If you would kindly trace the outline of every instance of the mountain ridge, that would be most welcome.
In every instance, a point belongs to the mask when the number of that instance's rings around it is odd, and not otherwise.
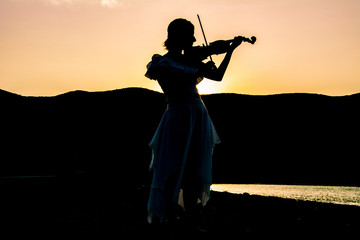
[[[359,131],[357,111],[360,105],[360,94],[336,97],[316,94],[297,93],[268,95],[220,94],[201,95],[222,141],[214,150],[213,173],[215,183],[273,183],[359,185],[355,170]],[[151,149],[147,146],[166,108],[165,98],[162,93],[141,88],[127,88],[100,92],[74,91],[50,97],[25,97],[4,91],[0,91],[3,106],[1,124],[6,127],[3,136],[6,141],[1,150],[0,176],[10,175],[53,174],[60,176],[97,175],[104,177],[119,175],[115,170],[129,174],[133,181],[141,183],[147,182],[149,177],[148,167],[151,156]],[[331,158],[342,163],[336,166]]]
[[[140,87],[127,87],[127,88],[99,91],[74,90],[62,93],[52,96],[24,96],[19,94],[4,90],[0,89],[0,97],[8,96],[12,96],[32,98],[49,98],[61,96],[65,95],[88,94],[96,94],[119,93],[128,93],[147,94],[163,94],[160,92]],[[346,97],[360,97],[360,93],[356,93],[343,95],[339,95],[334,96],[323,94],[316,93],[296,92],[292,93],[290,92],[270,94],[264,94],[260,95],[256,94],[247,94],[237,93],[225,92],[223,93],[219,93],[201,94],[202,96],[215,95],[236,95],[247,96],[262,97],[266,96],[299,95],[308,95],[321,96],[333,98]]]

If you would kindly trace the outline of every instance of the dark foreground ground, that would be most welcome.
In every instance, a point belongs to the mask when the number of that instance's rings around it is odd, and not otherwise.
[[[64,179],[52,178],[40,179],[0,179],[0,239],[137,239],[141,237],[157,236],[166,239],[182,239],[186,237],[206,237],[212,239],[246,239],[250,238],[273,239],[279,238],[294,239],[303,239],[319,237],[322,239],[340,237],[340,239],[350,239],[360,235],[360,207],[340,205],[326,204],[244,194],[240,195],[212,192],[211,199],[203,211],[201,218],[201,230],[183,223],[172,225],[150,226],[146,219],[146,204],[149,190],[147,186],[128,186],[120,184],[102,182],[98,180],[84,180],[68,181]]]

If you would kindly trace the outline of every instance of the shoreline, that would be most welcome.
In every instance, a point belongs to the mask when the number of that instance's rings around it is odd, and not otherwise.
[[[23,237],[41,239],[65,239],[71,237],[82,239],[108,239],[121,238],[125,236],[140,237],[158,236],[167,239],[178,239],[190,236],[203,236],[211,239],[237,236],[245,238],[280,237],[292,238],[314,236],[323,237],[331,237],[338,236],[343,238],[356,236],[360,235],[360,207],[356,206],[322,203],[245,194],[235,194],[211,191],[211,197],[209,202],[203,209],[201,214],[202,230],[190,228],[183,224],[168,226],[156,226],[148,224],[146,219],[149,190],[149,186],[137,185],[119,188],[118,182],[97,182],[93,180],[86,181],[56,182],[45,182],[36,183],[29,181],[18,183],[13,181],[5,182],[0,182],[0,192],[2,196],[0,208],[1,234],[10,233],[12,237]]]
[[[307,185],[285,184],[214,184],[210,187],[213,191],[222,192],[226,192],[236,194],[240,194],[247,193],[252,195],[256,195],[268,197],[277,197],[286,199],[290,199],[308,201],[312,201],[320,203],[329,203],[341,205],[360,206],[360,187],[354,186],[340,186],[318,185]]]

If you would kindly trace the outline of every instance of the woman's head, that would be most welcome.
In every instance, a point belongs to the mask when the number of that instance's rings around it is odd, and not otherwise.
[[[166,41],[164,42],[164,46],[169,50],[176,48],[177,49],[185,49],[189,47],[192,47],[193,42],[197,41],[196,40],[194,36],[194,26],[191,22],[184,19],[179,18],[172,21],[169,25],[167,30],[168,32],[168,37]]]

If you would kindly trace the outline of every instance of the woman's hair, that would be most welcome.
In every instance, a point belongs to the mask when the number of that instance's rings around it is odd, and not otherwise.
[[[194,25],[189,21],[185,19],[179,18],[174,20],[169,24],[169,25],[167,30],[168,34],[166,41],[164,43],[165,48],[168,50],[172,48],[178,47],[182,44],[184,37],[190,34],[193,35],[194,31]]]

